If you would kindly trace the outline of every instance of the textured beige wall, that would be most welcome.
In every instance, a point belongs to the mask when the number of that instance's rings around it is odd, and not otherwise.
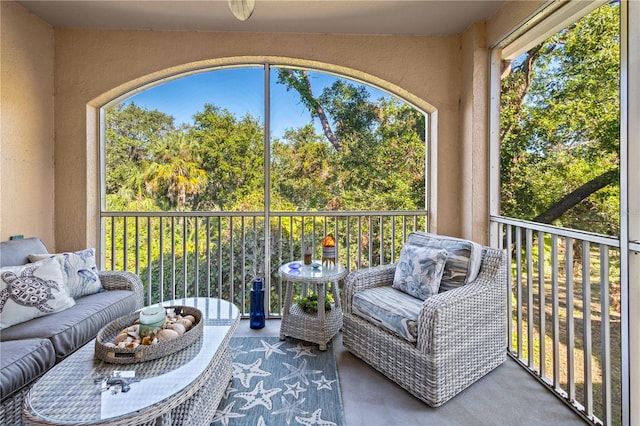
[[[369,81],[379,83],[401,94],[426,110],[438,110],[438,162],[447,166],[438,169],[438,233],[459,234],[459,151],[460,37],[355,36],[335,35],[211,33],[139,31],[56,30],[56,213],[58,217],[68,218],[55,224],[60,248],[69,249],[95,244],[98,172],[96,165],[98,147],[93,123],[87,127],[87,116],[96,117],[92,109],[142,84],[173,74],[207,66],[269,60],[285,63],[295,63],[334,70]]]
[[[487,23],[486,34],[487,46],[491,47],[495,45],[510,34],[513,30],[528,20],[535,12],[546,4],[548,0],[533,0],[521,1],[518,0],[514,1],[509,1],[505,2]]]
[[[2,1],[0,15],[1,20],[0,73],[0,240],[5,240],[14,235],[22,234],[26,237],[37,236],[43,239],[49,249],[55,249],[54,219],[54,81],[54,31],[52,27],[32,15],[16,3]]]
[[[95,245],[98,231],[98,169],[97,108],[115,97],[146,83],[193,69],[253,61],[270,61],[308,66],[334,71],[385,87],[429,112],[437,112],[437,188],[433,206],[437,205],[433,231],[483,240],[486,234],[486,171],[477,159],[486,154],[486,86],[485,49],[509,32],[514,24],[528,17],[542,2],[508,2],[489,22],[472,26],[462,36],[440,37],[321,35],[87,30],[54,30],[13,2],[2,1],[2,149],[0,238],[19,233],[42,236],[50,247],[65,251]],[[463,220],[461,212],[470,208],[475,214]],[[55,124],[55,173],[52,159]],[[29,194],[29,201],[19,202],[23,194]],[[53,86],[56,94],[52,107]]]
[[[489,188],[489,158],[488,105],[489,53],[485,42],[485,23],[476,23],[466,30],[462,37],[462,55],[460,126],[461,147],[460,151],[461,161],[460,183],[461,193],[460,201],[461,211],[468,213],[461,217],[460,230],[460,236],[474,240],[484,244],[488,244],[489,226],[489,204],[488,200]]]

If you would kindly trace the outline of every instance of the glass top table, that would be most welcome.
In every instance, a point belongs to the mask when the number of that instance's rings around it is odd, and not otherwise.
[[[147,422],[160,417],[170,425],[171,410],[186,402],[208,382],[216,381],[219,388],[212,391],[221,397],[231,377],[231,360],[228,347],[229,341],[239,321],[239,312],[236,306],[224,300],[211,298],[186,298],[163,303],[164,306],[179,305],[196,307],[202,312],[204,323],[202,335],[192,344],[177,352],[155,360],[130,364],[111,364],[95,358],[95,340],[91,341],[47,372],[31,389],[25,401],[25,422],[39,424],[62,424],[69,425],[90,423],[115,425]],[[126,378],[130,388],[125,393],[122,387],[107,387],[104,378],[115,376]],[[216,376],[224,372],[223,377]],[[217,404],[213,408],[214,414]]]
[[[288,262],[279,268],[279,274],[284,280],[289,281],[311,283],[324,283],[338,281],[342,279],[347,275],[348,271],[345,267],[339,264],[327,266],[321,264],[319,260],[314,260],[311,265],[304,265],[301,261]],[[313,267],[312,265],[318,265],[318,267]]]
[[[342,311],[338,283],[346,277],[349,271],[343,266],[339,264],[322,265],[319,261],[315,260],[311,265],[304,265],[302,261],[284,263],[279,269],[279,274],[286,283],[286,288],[283,317],[281,322],[280,339],[283,340],[288,336],[318,344],[320,350],[327,350],[327,344],[342,327]],[[293,303],[294,293],[296,293],[295,283],[301,283],[304,287],[301,294],[306,295],[308,286],[315,287],[318,309],[316,313],[304,312],[299,305]],[[329,311],[325,311],[325,300],[327,291],[330,291],[333,297],[333,303]],[[317,267],[313,267],[314,263]]]

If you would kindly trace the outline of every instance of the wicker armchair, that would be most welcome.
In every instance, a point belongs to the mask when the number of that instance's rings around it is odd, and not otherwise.
[[[345,285],[343,343],[347,349],[421,400],[433,407],[440,406],[502,363],[506,358],[506,261],[503,251],[483,246],[480,270],[476,279],[461,287],[446,291],[426,299],[422,305],[418,316],[416,342],[412,343],[369,322],[354,313],[352,302],[354,294],[363,290],[381,286],[392,286],[396,264],[357,270],[348,276]]]

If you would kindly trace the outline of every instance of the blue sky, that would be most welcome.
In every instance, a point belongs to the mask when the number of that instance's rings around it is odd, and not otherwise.
[[[262,67],[245,67],[208,71],[176,79],[147,89],[125,100],[126,103],[131,102],[150,110],[156,109],[174,117],[176,124],[184,123],[193,124],[192,116],[203,109],[204,104],[209,103],[228,110],[240,118],[248,113],[260,120],[264,120],[264,76]],[[276,69],[271,70],[271,133],[273,138],[280,138],[287,128],[299,128],[313,121],[309,113],[300,100],[296,91],[287,92],[283,86],[277,84]],[[310,71],[309,75],[315,96],[319,95],[324,87],[329,86],[338,78],[332,75]],[[388,95],[372,87],[368,86],[372,101]],[[315,120],[314,124],[318,133],[322,133],[319,123]]]

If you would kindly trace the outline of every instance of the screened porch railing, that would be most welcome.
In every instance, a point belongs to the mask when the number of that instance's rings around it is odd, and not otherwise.
[[[621,424],[621,361],[620,252],[618,239],[550,226],[500,217],[492,217],[492,222],[497,225],[501,248],[505,248],[511,267],[508,277],[508,340],[507,345],[509,354],[539,380],[593,424]]]
[[[364,267],[394,263],[409,232],[426,229],[427,211],[359,211],[354,212],[270,212],[266,220],[264,212],[102,212],[103,248],[102,268],[106,269],[131,271],[140,276],[145,286],[147,304],[184,297],[218,297],[233,301],[239,308],[243,316],[248,316],[251,285],[253,277],[263,276],[267,287],[269,317],[280,317],[283,307],[284,288],[277,271],[280,264],[302,258],[303,250],[309,245],[316,260],[321,258],[321,239],[330,233],[336,238],[338,262],[352,270]],[[267,230],[269,244],[265,245]],[[267,219],[270,227],[264,227]]]
[[[197,296],[218,297],[234,301],[244,316],[248,316],[251,279],[259,275],[265,278],[268,291],[267,308],[270,317],[280,317],[283,306],[283,285],[277,273],[278,267],[285,262],[301,259],[304,248],[309,245],[316,259],[320,259],[320,241],[327,233],[336,237],[338,261],[352,270],[395,262],[410,232],[426,230],[427,211],[353,212],[270,212],[267,216],[262,212],[223,213],[219,212],[106,212],[102,214],[104,269],[125,270],[138,274],[144,282],[148,304],[171,299]],[[499,217],[491,217],[500,237],[500,247],[506,250],[511,267],[508,277],[507,308],[510,320],[505,325],[509,338],[506,344],[509,355],[589,421],[598,424],[621,424],[621,386],[620,253],[618,239],[534,223]]]

